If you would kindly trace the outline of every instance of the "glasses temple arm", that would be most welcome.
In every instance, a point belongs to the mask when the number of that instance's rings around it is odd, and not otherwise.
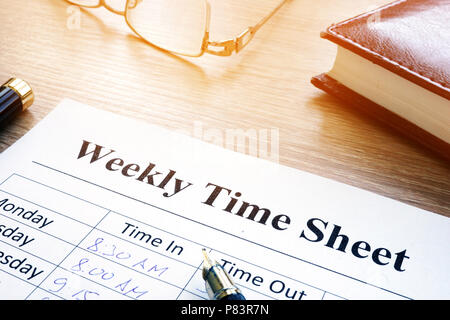
[[[262,25],[263,25],[278,12],[278,10],[287,2],[291,0],[283,0],[267,15],[260,20],[254,27],[253,25],[254,32],[258,31]]]
[[[210,54],[222,56],[230,56],[234,50],[237,53],[245,47],[252,39],[258,30],[273,16],[274,16],[283,5],[290,0],[282,0],[270,13],[261,19],[258,23],[253,26],[249,27],[234,39],[232,39],[221,41],[208,41],[205,51]]]

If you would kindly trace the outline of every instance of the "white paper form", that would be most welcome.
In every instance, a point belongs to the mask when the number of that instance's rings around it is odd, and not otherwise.
[[[221,263],[239,285],[247,299],[449,299],[450,295],[449,219],[366,191],[294,169],[220,148],[195,139],[65,99],[58,107],[0,157],[0,299],[207,299],[201,274],[202,247]]]

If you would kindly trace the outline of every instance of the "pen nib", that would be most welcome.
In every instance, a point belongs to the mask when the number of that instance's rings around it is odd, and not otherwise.
[[[213,260],[209,257],[205,248],[203,248],[202,251],[204,259],[203,264],[203,268],[208,270],[215,264]]]

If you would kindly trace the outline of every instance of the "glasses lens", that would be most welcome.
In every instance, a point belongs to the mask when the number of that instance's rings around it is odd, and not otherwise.
[[[126,18],[131,27],[143,38],[153,44],[159,47],[176,53],[193,56],[200,55],[202,51],[202,47],[207,25],[208,13],[207,4],[205,0],[129,0],[127,4]]]
[[[106,0],[105,2],[107,6],[117,12],[125,12],[126,0]]]
[[[77,5],[89,7],[94,7],[99,5],[100,1],[101,0],[68,0],[69,2],[74,4]]]

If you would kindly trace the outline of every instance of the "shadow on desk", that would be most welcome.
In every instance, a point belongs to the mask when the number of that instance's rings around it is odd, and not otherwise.
[[[332,96],[320,92],[307,104],[311,108],[315,108],[320,110],[322,118],[317,148],[329,155],[323,155],[323,159],[331,159],[325,165],[334,167],[334,174],[330,177],[351,185],[357,186],[412,205],[446,215],[450,214],[450,197],[445,198],[436,196],[436,191],[443,192],[450,189],[450,166],[447,161],[415,142],[408,139],[386,125],[354,109]],[[423,206],[426,202],[431,202],[431,206]]]

